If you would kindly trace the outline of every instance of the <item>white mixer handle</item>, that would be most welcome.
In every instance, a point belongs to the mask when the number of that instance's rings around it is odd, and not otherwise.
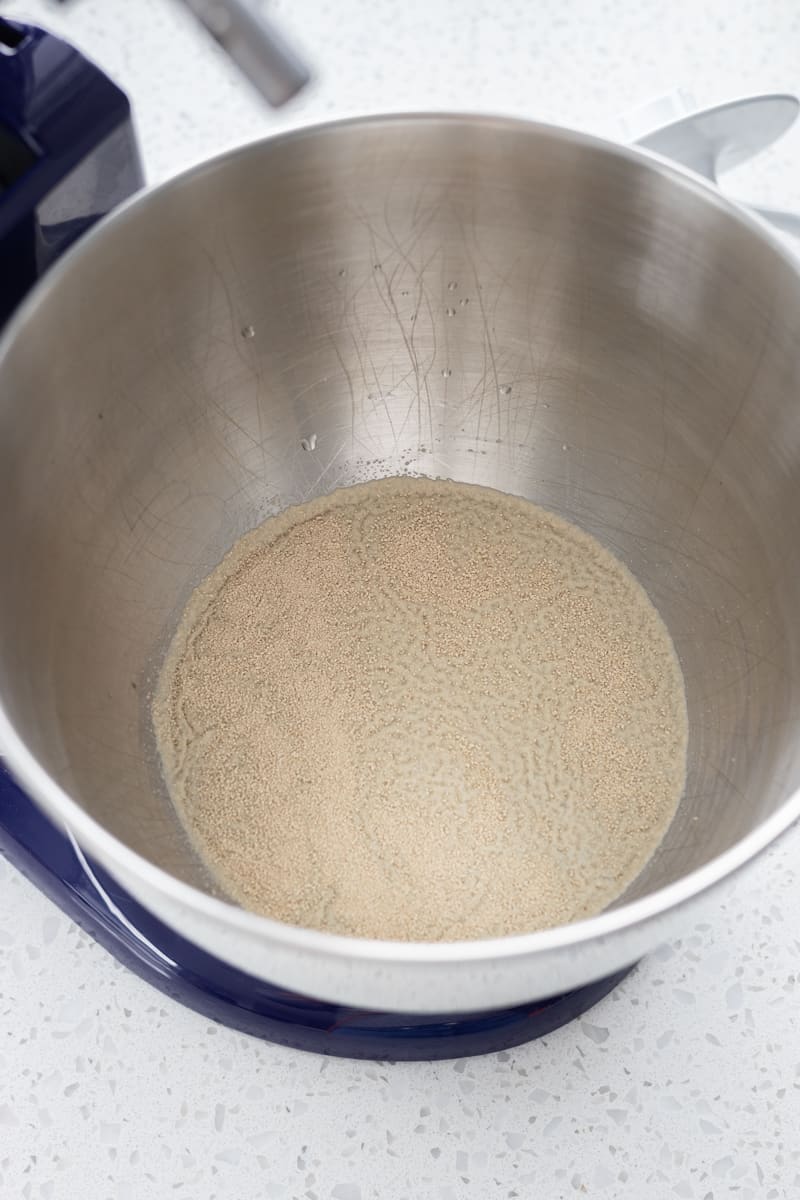
[[[642,148],[651,150],[705,177],[718,185],[721,174],[751,159],[769,147],[791,127],[800,112],[800,100],[792,94],[765,94],[742,98],[709,108],[697,110],[690,92],[676,91],[626,115],[621,121],[626,138]],[[800,215],[789,211],[763,207],[745,202],[745,206],[785,233],[800,237]]]

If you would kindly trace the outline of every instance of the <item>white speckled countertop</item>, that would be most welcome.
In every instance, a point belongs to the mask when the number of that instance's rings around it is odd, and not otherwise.
[[[317,1058],[237,1035],[178,1007],[123,970],[0,859],[0,1197],[27,1200],[146,1200],[176,1195],[192,1200],[456,1200],[462,1197],[561,1200],[583,1196],[656,1200],[774,1200],[800,1196],[800,983],[800,831],[795,831],[740,880],[725,909],[649,959],[586,1018],[537,1043],[487,1058],[394,1066]],[[266,110],[171,0],[77,0],[67,13],[44,0],[12,0],[2,14],[30,18],[70,36],[126,88],[134,102],[149,178],[154,181],[228,146],[293,124],[376,109],[475,108],[529,115],[615,135],[619,114],[677,86],[689,88],[701,104],[751,92],[800,89],[800,8],[795,0],[615,0],[515,0],[497,5],[479,0],[283,0],[274,10],[318,66],[319,83],[280,116]],[[800,209],[800,131],[794,130],[738,184],[764,202]]]

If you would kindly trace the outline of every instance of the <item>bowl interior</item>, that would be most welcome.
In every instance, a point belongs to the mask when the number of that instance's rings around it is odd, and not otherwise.
[[[800,551],[796,534],[800,489],[800,279],[784,254],[709,191],[625,151],[521,123],[473,119],[407,118],[346,124],[265,142],[203,167],[141,199],[90,237],[54,272],[13,328],[0,367],[0,694],[10,720],[43,765],[91,815],[137,852],[199,888],[213,888],[183,835],[162,785],[150,729],[148,697],[161,656],[190,592],[240,534],[279,509],[345,484],[408,471],[480,483],[528,497],[583,526],[622,559],[645,586],[673,636],[684,672],[691,724],[686,794],[665,842],[627,895],[645,895],[719,855],[781,805],[800,780]]]

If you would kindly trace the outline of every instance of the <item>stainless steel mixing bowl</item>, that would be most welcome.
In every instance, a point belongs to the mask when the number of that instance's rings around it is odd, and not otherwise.
[[[800,537],[800,277],[794,263],[768,231],[706,185],[643,154],[562,131],[501,119],[423,116],[364,120],[297,132],[231,153],[137,199],[88,238],[41,285],[7,331],[0,353],[0,739],[13,770],[39,803],[146,906],[199,945],[259,976],[316,997],[399,1011],[479,1009],[543,997],[610,973],[653,948],[800,813]],[[645,586],[672,633],[685,673],[691,729],[686,797],[662,848],[619,905],[594,919],[550,931],[486,942],[418,945],[361,941],[297,929],[249,914],[215,897],[170,808],[155,757],[146,699],[162,653],[190,591],[241,533],[280,508],[345,484],[404,471],[446,476],[522,494],[581,524],[621,557]]]

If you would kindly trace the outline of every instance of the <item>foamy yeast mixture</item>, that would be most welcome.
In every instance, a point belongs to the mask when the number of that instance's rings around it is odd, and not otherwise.
[[[191,598],[166,660],[154,703],[155,730],[171,795],[198,851],[225,892],[245,907],[293,924],[365,937],[435,941],[488,937],[549,927],[597,912],[621,893],[653,852],[675,811],[684,782],[687,724],[681,672],[667,630],[641,587],[622,564],[581,530],[526,501],[473,485],[396,477],[354,486],[289,510],[242,538]]]

